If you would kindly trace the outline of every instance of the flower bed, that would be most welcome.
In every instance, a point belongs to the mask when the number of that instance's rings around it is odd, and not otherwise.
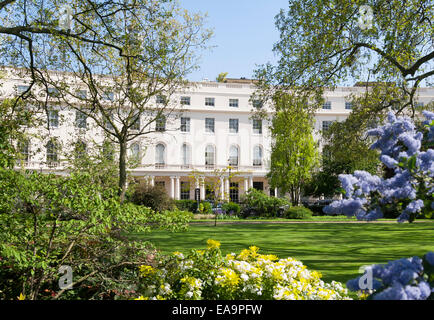
[[[208,239],[206,250],[193,250],[186,256],[179,252],[175,252],[165,260],[154,266],[141,266],[140,291],[141,295],[138,299],[142,300],[151,299],[205,299],[209,300],[220,299],[224,300],[239,299],[250,299],[307,300],[335,300],[350,299],[347,294],[347,290],[338,282],[325,283],[321,278],[321,274],[316,271],[310,271],[299,261],[292,258],[280,259],[276,256],[260,254],[258,247],[253,246],[243,250],[237,255],[233,253],[223,256],[220,250],[220,242]]]

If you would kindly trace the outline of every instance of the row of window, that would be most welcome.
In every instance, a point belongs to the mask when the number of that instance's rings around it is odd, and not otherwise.
[[[49,126],[52,128],[57,128],[59,125],[59,112],[56,110],[49,110],[48,115]],[[87,128],[87,116],[83,113],[79,111],[76,111],[76,116],[74,124],[77,128]],[[211,133],[215,132],[215,118],[205,118],[205,132]],[[190,132],[190,128],[191,120],[189,117],[181,117],[181,124],[180,128],[181,132]],[[166,119],[163,115],[156,120],[156,131],[162,132],[166,130]],[[238,133],[239,129],[239,119],[229,119],[229,133]],[[253,133],[258,134],[262,134],[262,120],[253,119]],[[140,130],[140,121],[139,116],[131,127],[131,130]],[[110,129],[114,129],[109,121],[106,121],[106,126]]]
[[[51,139],[46,145],[46,159],[47,163],[51,163],[58,162],[58,157],[59,145],[55,139]],[[155,165],[162,167],[166,165],[166,147],[163,143],[156,144],[155,155]],[[206,166],[214,166],[216,163],[216,149],[214,145],[206,145],[204,156]],[[181,150],[181,164],[187,168],[191,166],[191,149],[189,145],[184,143]],[[233,166],[238,166],[240,154],[238,146],[232,145],[229,150],[229,154],[228,165]],[[18,149],[21,154],[21,160],[28,162],[30,157],[29,146],[29,141],[21,141],[18,145]],[[253,166],[262,166],[263,151],[262,146],[258,145],[253,148]],[[77,158],[85,155],[87,151],[87,144],[83,141],[78,141],[75,146],[75,154]],[[133,157],[139,159],[140,155],[140,147],[138,143],[133,143],[130,148],[132,158]]]
[[[166,164],[166,147],[163,143],[156,144],[155,155],[155,163],[157,167],[164,167]],[[216,165],[216,147],[210,144],[206,146],[204,154],[205,166],[212,167]],[[238,146],[232,145],[229,150],[228,165],[233,166],[238,166],[240,157],[240,151]],[[184,143],[181,150],[181,156],[182,166],[185,166],[187,168],[191,166],[191,149],[189,145]],[[262,146],[258,145],[253,148],[253,166],[262,166],[263,151]],[[138,153],[138,143],[137,145],[137,151]]]
[[[332,108],[332,106],[330,101],[328,101],[323,104],[322,109],[327,110],[333,109]],[[353,108],[353,104],[350,102],[345,102],[345,109],[350,110],[354,109]]]
[[[191,96],[180,96],[180,105],[191,105]],[[104,92],[102,95],[103,100],[114,101],[114,92]],[[234,98],[230,98],[228,102],[229,107],[239,108],[239,99]],[[156,95],[156,104],[167,104],[168,102],[167,98],[162,95]],[[48,96],[53,97],[58,97],[60,93],[58,89],[54,88],[48,88]],[[205,102],[205,106],[215,106],[215,97],[205,97],[204,104]],[[17,85],[17,91],[20,95],[25,92],[29,89],[29,86],[21,85]],[[80,99],[86,99],[87,95],[86,90],[78,90],[76,94]],[[253,100],[253,106],[256,108],[261,108],[263,105],[262,101],[258,100]]]

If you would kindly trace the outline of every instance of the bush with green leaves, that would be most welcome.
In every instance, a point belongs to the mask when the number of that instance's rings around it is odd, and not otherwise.
[[[284,218],[291,219],[308,219],[312,218],[313,213],[312,212],[310,209],[300,206],[295,206],[297,207],[291,207],[285,210],[284,213]]]
[[[176,206],[179,210],[193,212],[193,213],[196,212],[197,208],[197,201],[193,200],[185,199],[181,200],[176,200],[175,203]]]
[[[134,294],[136,284],[134,280],[137,276],[137,265],[151,262],[155,251],[149,243],[128,238],[128,234],[140,234],[148,232],[155,228],[165,228],[171,230],[187,229],[191,214],[179,211],[171,212],[155,213],[148,208],[130,203],[120,203],[116,190],[105,189],[91,183],[91,176],[73,174],[69,177],[62,177],[34,172],[18,172],[0,168],[0,299],[15,299],[20,295],[26,299],[109,299]],[[69,290],[59,288],[59,266],[70,266],[73,273],[73,288]]]
[[[175,204],[174,200],[170,198],[166,191],[164,187],[157,185],[153,186],[145,184],[139,184],[135,185],[131,195],[130,200],[132,203],[150,208],[156,212],[161,212],[169,210],[173,210],[175,208]]]
[[[222,209],[225,213],[229,215],[233,215],[238,216],[241,210],[241,206],[239,204],[232,202],[228,202],[223,204],[222,205]]]
[[[251,188],[245,194],[241,196],[241,212],[244,217],[252,216],[269,217],[277,217],[281,215],[284,207],[287,207],[291,205],[290,201],[288,199],[268,196],[262,191]]]
[[[220,242],[209,239],[207,243],[207,248],[203,250],[193,250],[185,255],[180,252],[176,252],[154,263],[140,266],[139,294],[137,300],[162,300],[166,299],[189,300],[233,300],[252,300],[256,299],[265,300],[273,299],[280,300],[349,300],[347,291],[340,282],[325,283],[321,279],[322,275],[318,272],[308,270],[303,263],[292,258],[280,259],[274,255],[259,254],[259,247],[253,246],[243,250],[238,254],[233,253],[223,256],[220,247]]]
[[[212,207],[211,203],[207,201],[203,201],[199,203],[199,206],[198,211],[194,212],[196,213],[201,214],[213,214]]]

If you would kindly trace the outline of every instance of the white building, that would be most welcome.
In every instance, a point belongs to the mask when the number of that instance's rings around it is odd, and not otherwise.
[[[267,123],[250,119],[253,107],[249,99],[256,88],[251,81],[238,79],[229,79],[226,83],[204,81],[195,83],[191,90],[176,94],[173,98],[179,105],[180,112],[167,121],[162,131],[149,134],[130,144],[130,154],[135,155],[140,154],[141,158],[139,166],[129,169],[130,174],[139,180],[144,180],[153,185],[158,184],[164,185],[168,194],[174,199],[194,199],[196,188],[200,189],[201,200],[206,197],[207,192],[206,183],[216,179],[215,170],[225,171],[219,176],[220,190],[220,197],[237,201],[242,193],[252,187],[262,190],[271,195],[276,195],[277,190],[271,189],[266,179],[269,163],[271,142]],[[55,107],[50,115],[51,131],[47,133],[45,128],[29,128],[30,133],[44,133],[41,139],[32,138],[24,149],[26,155],[24,164],[26,168],[61,174],[66,174],[61,156],[52,149],[46,137],[54,137],[65,145],[78,137],[84,141],[92,140],[101,144],[105,137],[101,129],[94,126],[91,119],[81,119],[75,110],[71,110],[61,107]],[[364,92],[362,87],[339,87],[332,91],[326,92],[325,96],[327,103],[316,113],[315,134],[316,139],[320,139],[321,131],[329,126],[331,122],[344,120],[351,111],[351,106],[348,102],[348,96],[353,93]],[[2,80],[2,96],[22,91],[26,89],[24,80],[18,77]],[[419,103],[430,103],[434,98],[434,89],[422,88],[419,92]],[[236,175],[228,181],[228,165],[232,166],[231,173]],[[194,179],[191,172],[196,172]]]

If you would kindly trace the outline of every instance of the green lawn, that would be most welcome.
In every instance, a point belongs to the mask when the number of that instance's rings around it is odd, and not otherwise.
[[[216,227],[212,225],[192,225],[187,232],[172,233],[164,231],[154,231],[147,235],[135,235],[144,240],[150,240],[162,251],[168,253],[175,251],[187,252],[191,249],[198,249],[206,247],[206,240],[211,238],[220,241],[223,253],[237,252],[251,245],[259,246],[263,253],[274,254],[281,258],[290,256],[303,262],[309,269],[321,271],[324,281],[336,280],[344,283],[348,280],[358,275],[358,270],[361,265],[377,263],[385,263],[390,260],[417,255],[421,256],[427,252],[434,250],[434,223],[430,222],[408,224],[388,223],[365,223],[359,224],[341,223],[337,224],[329,223],[277,224],[270,223],[258,224],[223,224]]]

